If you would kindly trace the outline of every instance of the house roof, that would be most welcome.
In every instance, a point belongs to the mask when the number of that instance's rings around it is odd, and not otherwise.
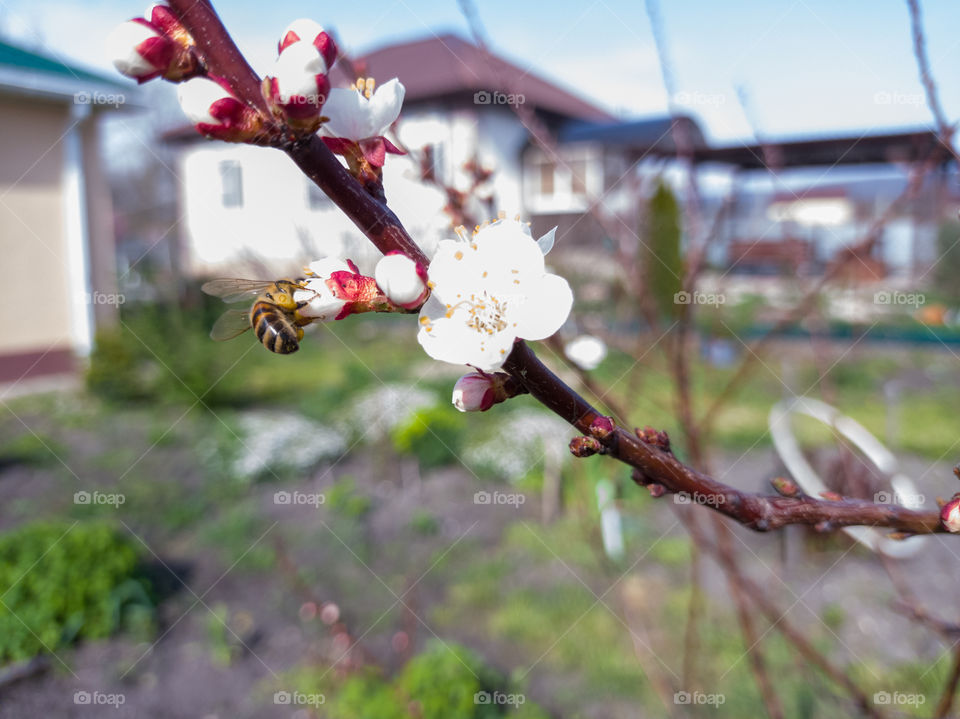
[[[62,98],[74,96],[79,93],[95,91],[112,92],[122,91],[130,93],[132,88],[108,76],[65,62],[58,58],[12,44],[6,41],[0,41],[0,91]]]
[[[684,115],[675,117],[661,116],[623,122],[571,122],[562,127],[557,134],[557,140],[561,143],[568,143],[586,141],[596,142],[612,147],[673,154],[676,150],[674,139],[675,123],[690,135],[694,150],[707,147],[701,128],[693,119]]]
[[[812,166],[901,163],[922,161],[938,150],[945,160],[949,153],[940,143],[936,132],[932,130],[869,135],[863,134],[840,137],[812,138],[779,142],[770,140],[764,145],[744,145],[698,150],[695,159],[699,162],[715,162],[733,165],[743,169],[765,169],[768,161],[777,168]]]
[[[523,94],[525,103],[563,117],[597,121],[613,120],[610,114],[588,101],[538,76],[480,48],[455,34],[446,34],[384,47],[353,60],[360,74],[372,76],[381,81],[397,76],[406,88],[405,103],[434,100],[456,95],[468,96],[480,91]],[[350,81],[343,66],[337,65],[332,72],[335,85]]]

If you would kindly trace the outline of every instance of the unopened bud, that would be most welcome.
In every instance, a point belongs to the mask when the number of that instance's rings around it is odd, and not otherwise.
[[[455,407],[461,412],[476,411],[485,411],[491,408],[496,402],[496,394],[495,383],[492,376],[476,373],[463,376],[456,383],[453,391],[452,400]]]
[[[377,283],[387,297],[395,304],[406,309],[415,309],[421,305],[428,294],[426,269],[412,259],[399,252],[391,252],[382,258],[376,266],[374,275]]]
[[[651,497],[656,498],[662,497],[666,493],[666,489],[664,485],[657,483],[651,483],[646,485],[649,491]]]
[[[606,416],[597,416],[591,423],[589,427],[589,433],[594,437],[600,440],[604,440],[613,434],[616,428],[615,424],[611,418]]]
[[[569,444],[569,449],[574,456],[582,458],[591,456],[603,450],[603,445],[596,438],[588,436],[579,436],[572,438]]]
[[[336,60],[338,52],[335,42],[319,23],[311,19],[301,18],[292,22],[284,32],[278,45],[278,52],[282,53],[292,44],[299,41],[304,41],[313,45],[322,55],[328,67],[332,67]]]
[[[265,94],[275,113],[283,117],[292,129],[306,133],[314,133],[320,126],[321,110],[329,95],[330,83],[327,76],[328,66],[320,52],[310,42],[298,41],[287,46],[277,59],[272,72],[264,82]]]
[[[818,493],[822,498],[831,501],[843,501],[843,496],[835,491],[825,491]]]
[[[639,439],[660,449],[667,452],[671,451],[670,440],[668,434],[664,431],[659,431],[648,425],[642,429],[635,429],[635,433]]]
[[[793,481],[784,477],[777,477],[770,480],[772,486],[779,494],[785,497],[796,497],[800,491],[798,485]]]
[[[960,533],[960,493],[953,496],[949,501],[945,503],[941,509],[940,516],[941,522],[945,529],[952,533]]]
[[[245,142],[253,139],[261,130],[263,118],[259,113],[235,97],[226,81],[210,76],[193,78],[181,84],[178,88],[178,99],[183,111],[200,132],[207,136],[231,142]]]
[[[116,69],[121,73],[142,83],[161,75],[169,64],[174,50],[172,41],[162,35],[146,21],[138,18],[118,25],[106,38],[106,46],[110,57]]]
[[[136,18],[119,25],[107,36],[106,45],[109,56],[118,71],[142,83],[161,76],[176,83],[198,73],[199,64],[193,40],[166,5],[155,5],[148,8],[147,18]]]

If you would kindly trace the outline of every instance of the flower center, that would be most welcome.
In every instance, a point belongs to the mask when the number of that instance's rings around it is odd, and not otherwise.
[[[374,91],[375,86],[375,82],[374,78],[364,78],[360,77],[355,82],[354,86],[366,99],[370,99]]]
[[[507,301],[499,299],[484,292],[479,298],[476,294],[471,294],[469,300],[463,300],[452,307],[446,312],[449,318],[457,308],[463,307],[468,311],[467,326],[480,334],[493,335],[505,329],[508,324],[505,318],[507,307]]]

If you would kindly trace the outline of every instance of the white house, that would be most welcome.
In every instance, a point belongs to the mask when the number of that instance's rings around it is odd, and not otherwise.
[[[419,156],[427,148],[437,176],[446,183],[463,188],[469,183],[463,165],[473,159],[494,172],[489,183],[495,209],[511,215],[531,213],[525,202],[524,152],[530,142],[528,132],[508,102],[524,102],[552,130],[572,121],[600,122],[613,120],[605,112],[586,101],[499,58],[486,55],[482,50],[453,34],[387,47],[354,61],[361,73],[382,82],[397,76],[406,87],[404,108],[395,130],[400,142],[418,157],[389,157],[384,170],[384,188],[391,207],[428,254],[439,239],[450,235],[449,219],[443,212],[445,194],[419,180]],[[219,276],[243,274],[266,277],[296,272],[307,260],[331,253],[354,259],[362,269],[370,270],[378,255],[348,219],[281,152],[271,149],[206,141],[190,127],[167,134],[165,139],[181,148],[179,156],[185,235],[182,239],[183,266],[195,276]],[[348,85],[348,77],[334,69],[334,84]]]

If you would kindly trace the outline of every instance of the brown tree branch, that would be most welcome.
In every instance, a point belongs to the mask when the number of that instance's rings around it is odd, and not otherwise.
[[[949,124],[939,98],[937,89],[930,66],[923,29],[919,0],[907,0],[911,23],[911,30],[915,56],[921,81],[924,87],[927,103],[936,123],[941,142],[947,147],[956,159],[960,162],[960,156],[954,148],[952,140],[955,128]]]
[[[685,492],[698,501],[756,531],[770,531],[791,524],[813,525],[822,532],[846,526],[862,525],[887,528],[909,534],[947,533],[937,511],[916,511],[897,505],[883,505],[859,499],[823,500],[805,496],[793,497],[767,496],[741,491],[717,481],[683,464],[669,451],[648,444],[623,428],[615,427],[608,437],[599,438],[604,447],[604,453],[634,468],[636,482],[672,493]],[[586,435],[592,434],[591,425],[603,416],[547,368],[523,341],[518,341],[504,365],[504,369],[524,384],[534,398]]]

